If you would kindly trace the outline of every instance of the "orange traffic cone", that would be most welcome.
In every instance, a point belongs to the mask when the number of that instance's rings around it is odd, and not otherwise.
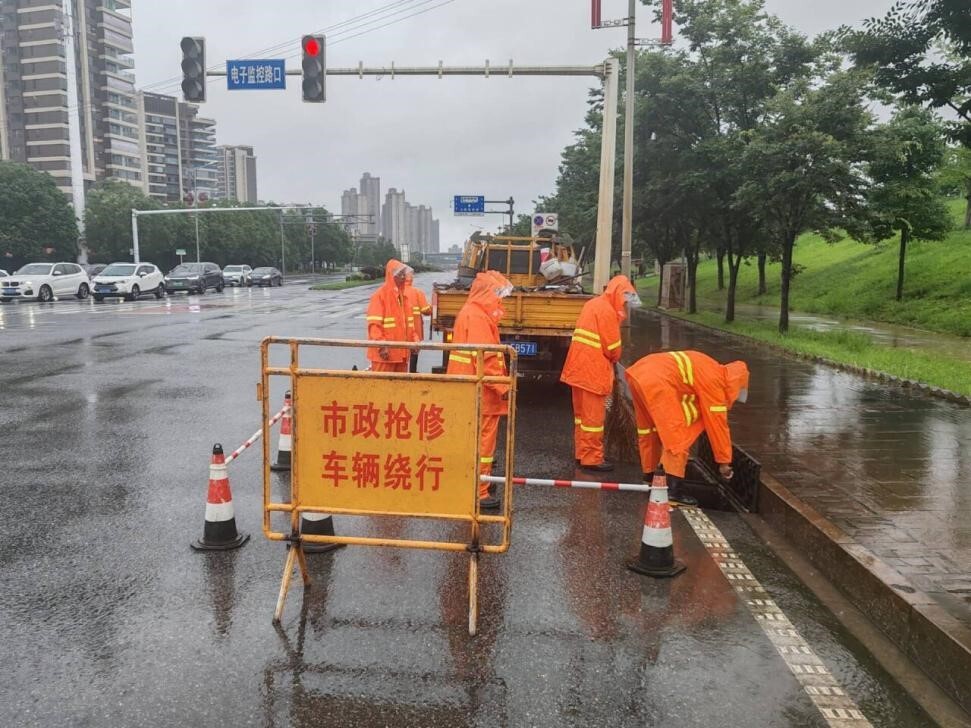
[[[685,566],[674,558],[673,541],[668,500],[667,476],[661,472],[655,474],[652,481],[649,501],[646,508],[639,555],[637,559],[627,563],[628,568],[638,573],[655,577],[671,577],[685,570]]]
[[[300,535],[324,535],[331,536],[335,535],[332,515],[314,512],[301,512]],[[303,542],[303,549],[304,553],[323,553],[331,551],[347,544]]]
[[[204,534],[202,538],[190,545],[194,550],[227,550],[240,547],[249,539],[249,535],[237,533],[230,487],[222,446],[218,443],[213,446],[205,519]]]
[[[280,433],[279,435],[277,459],[275,463],[271,464],[271,470],[276,471],[289,471],[291,467],[292,431],[291,391],[285,392],[285,410],[281,420]]]

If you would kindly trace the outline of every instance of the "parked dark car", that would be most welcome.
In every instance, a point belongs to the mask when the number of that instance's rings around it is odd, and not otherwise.
[[[261,267],[254,270],[251,275],[252,284],[259,286],[283,286],[282,274],[278,269],[271,267]]]
[[[225,283],[221,269],[214,263],[207,262],[199,263],[185,263],[178,266],[166,275],[164,283],[165,291],[170,294],[181,291],[204,294],[208,288],[212,288],[221,293],[224,289]]]

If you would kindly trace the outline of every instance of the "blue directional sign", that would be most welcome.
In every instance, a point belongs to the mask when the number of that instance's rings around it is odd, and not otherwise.
[[[253,60],[230,60],[226,61],[227,69],[227,90],[274,90],[286,88],[286,72],[284,59],[257,59]]]
[[[455,215],[485,215],[485,196],[468,196],[454,195],[453,211]]]

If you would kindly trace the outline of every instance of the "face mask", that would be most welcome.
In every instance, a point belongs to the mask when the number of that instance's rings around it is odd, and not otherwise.
[[[639,296],[636,292],[626,292],[624,295],[625,302],[629,305],[636,307],[642,306],[642,302]]]
[[[495,290],[496,295],[501,299],[509,296],[513,291],[513,287],[510,285]]]
[[[740,389],[740,390],[736,401],[742,403],[746,403],[748,394],[747,388]]]

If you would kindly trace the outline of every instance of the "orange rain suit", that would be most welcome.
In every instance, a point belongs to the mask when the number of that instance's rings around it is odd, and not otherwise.
[[[405,294],[405,301],[406,313],[409,313],[408,320],[409,341],[419,342],[424,340],[424,327],[423,316],[429,316],[432,310],[423,291],[413,285],[414,275],[410,272],[406,275]],[[411,351],[410,357],[409,371],[416,371],[419,351]]]
[[[614,363],[621,359],[621,341],[620,324],[626,317],[626,294],[636,291],[626,276],[618,275],[611,279],[603,293],[585,304],[578,318],[561,377],[561,381],[571,386],[574,415],[575,458],[583,465],[598,465],[604,461],[603,438],[607,395],[611,392],[614,381]]]
[[[496,289],[509,284],[505,278],[491,271],[477,274],[471,287],[468,298],[455,319],[452,344],[500,344],[498,322],[504,314]],[[508,403],[505,398],[509,390],[508,384],[486,383],[483,387],[480,414],[479,472],[484,475],[491,475],[497,439],[500,417],[508,413]],[[449,355],[447,373],[457,375],[476,375],[477,358],[474,351],[452,350]],[[484,375],[489,376],[503,376],[507,374],[505,358],[500,352],[489,352],[484,355]],[[489,497],[488,484],[479,483],[479,499]]]
[[[409,322],[410,316],[406,315],[406,298],[403,287],[399,288],[393,275],[405,265],[399,261],[392,258],[386,265],[385,282],[371,297],[366,314],[368,340],[384,342],[409,341]],[[408,364],[408,349],[388,349],[388,359],[382,359],[378,348],[370,348],[366,356],[370,360],[372,372],[407,372]]]
[[[745,362],[735,361],[724,366],[702,352],[688,350],[657,353],[646,356],[627,369],[626,376],[633,397],[637,422],[639,450],[643,473],[651,473],[660,461],[666,473],[683,479],[690,447],[703,431],[707,432],[717,464],[732,464],[732,446],[727,414],[742,390],[748,388],[749,372]]]

